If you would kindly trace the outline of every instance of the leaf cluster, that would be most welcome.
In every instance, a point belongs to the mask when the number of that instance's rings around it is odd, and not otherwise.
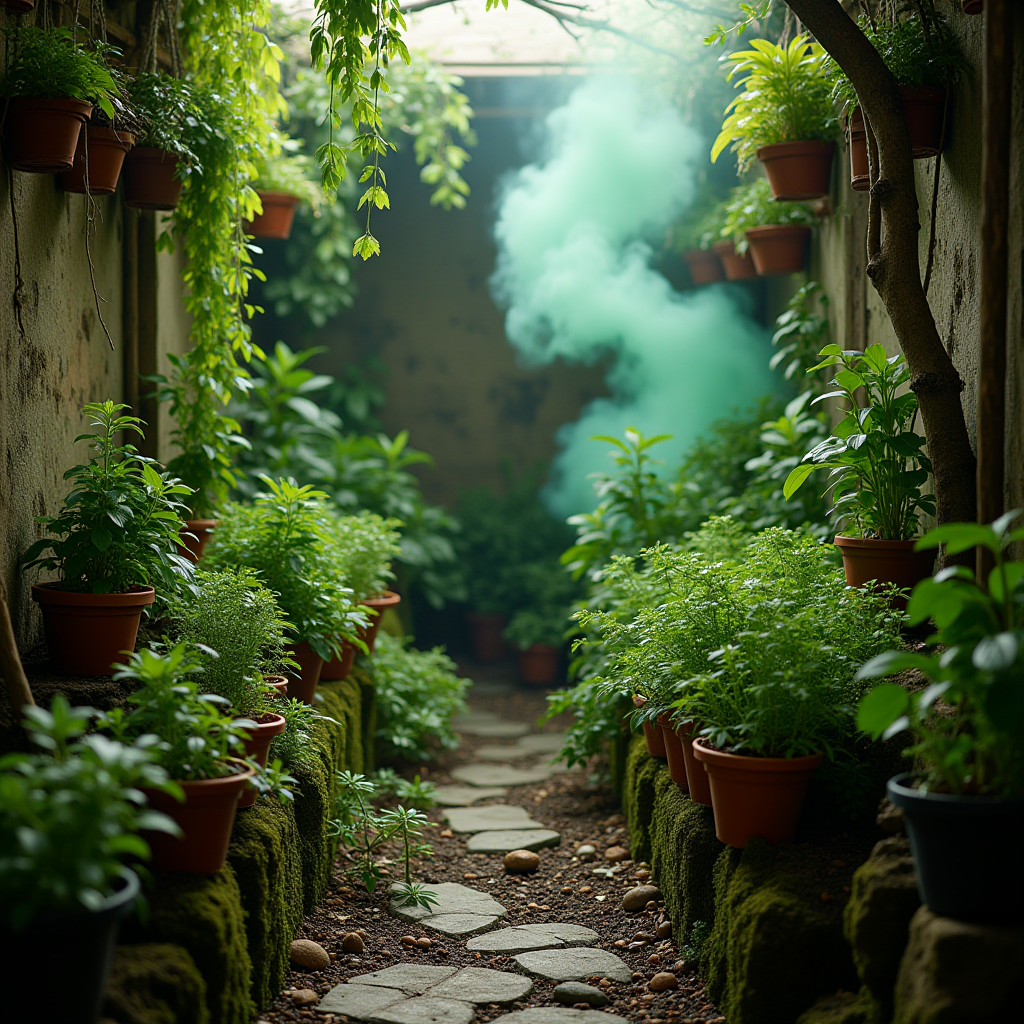
[[[363,512],[357,515],[337,516],[331,524],[342,564],[345,584],[353,590],[357,600],[378,596],[395,577],[390,564],[400,553],[400,521],[386,519],[374,513]]]
[[[310,207],[316,217],[324,204],[324,192],[311,177],[313,166],[311,158],[304,153],[285,148],[276,156],[266,160],[260,168],[254,187],[261,191],[276,191],[297,197],[300,201]],[[294,140],[284,140],[282,146],[295,145]]]
[[[720,233],[723,238],[731,238],[738,253],[745,253],[749,247],[745,232],[752,228],[769,225],[790,225],[813,226],[814,219],[807,205],[803,203],[780,201],[774,199],[767,179],[759,178],[752,183],[734,188],[725,208],[725,217]]]
[[[145,141],[147,145],[173,153],[185,167],[201,173],[202,167],[196,151],[202,136],[211,132],[212,128],[206,124],[205,116],[193,86],[188,82],[160,72],[141,72],[127,84],[128,92],[133,109],[146,124]]]

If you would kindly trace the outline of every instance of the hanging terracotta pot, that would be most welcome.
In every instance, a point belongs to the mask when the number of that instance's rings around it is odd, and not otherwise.
[[[93,195],[109,195],[115,192],[127,152],[135,145],[135,134],[89,123],[80,135],[73,167],[61,176],[61,187],[66,191],[78,193],[89,192]],[[86,184],[86,148],[88,152],[88,190]]]
[[[15,169],[28,172],[49,174],[65,172],[72,167],[82,126],[91,115],[93,108],[91,104],[73,98],[41,99],[26,97],[10,98],[3,129],[8,163]]]
[[[642,725],[647,751],[650,756],[665,760],[667,756],[664,733],[654,721],[644,720]]]
[[[703,737],[693,741],[693,755],[705,765],[709,777],[717,838],[728,845],[743,849],[751,838],[758,837],[772,843],[788,843],[794,840],[809,781],[824,755],[820,754],[794,758],[770,758],[735,755],[712,749]]]
[[[757,150],[757,159],[762,162],[775,199],[781,201],[797,201],[821,198],[829,194],[832,161],[836,146],[835,142],[814,140],[780,143],[762,147]]]
[[[35,6],[35,0],[3,0],[0,6],[8,11],[16,13],[23,13],[33,10]]]
[[[850,162],[851,184],[852,189],[856,191],[867,191],[870,187],[870,180],[866,138],[862,111],[857,107],[849,118],[847,124],[847,130]]]
[[[284,733],[288,724],[282,715],[268,713],[253,719],[256,723],[255,729],[247,729],[249,736],[244,745],[247,756],[255,761],[262,767],[266,767],[271,742],[275,737]],[[254,804],[257,796],[257,789],[250,785],[242,794],[238,802],[238,808],[248,808]]]
[[[218,524],[215,519],[195,519],[191,520],[184,520],[185,526],[181,533],[181,542],[178,546],[179,553],[191,559],[195,563],[199,561],[203,554],[212,533]]]
[[[152,210],[172,210],[177,206],[182,188],[182,181],[174,177],[178,164],[177,158],[173,153],[153,147],[140,146],[134,148],[127,156],[124,169],[125,205],[134,208]]]
[[[369,623],[364,632],[363,638],[371,655],[374,651],[376,640],[385,611],[390,608],[395,608],[401,601],[401,596],[393,591],[385,590],[380,594],[360,600],[360,604],[365,606],[377,613],[370,618]]]
[[[690,797],[696,802],[711,807],[711,798],[710,783],[704,763],[697,760],[693,753],[693,735],[696,730],[695,723],[691,722],[686,722],[677,727],[676,731],[681,745]]]
[[[766,225],[749,229],[745,232],[749,245],[749,252],[758,275],[767,276],[797,273],[803,270],[806,264],[811,233],[810,227],[797,225]]]
[[[688,792],[688,784],[681,742],[672,721],[671,714],[658,715],[657,723],[663,734],[664,743],[670,776],[682,792]]]
[[[112,664],[125,662],[129,653],[134,650],[142,609],[154,603],[155,595],[153,587],[138,588],[129,592],[104,594],[81,593],[58,589],[56,583],[32,585],[32,597],[41,607],[50,659],[59,672],[78,675],[113,675]]]
[[[864,538],[854,538],[837,535],[834,540],[842,555],[846,581],[849,586],[863,588],[870,582],[891,583],[900,588],[910,590],[919,582],[932,574],[935,558],[935,549],[914,552],[915,541],[893,541]],[[902,610],[906,607],[906,598],[900,597],[893,600],[893,606]]]
[[[310,646],[307,641],[303,640],[295,645],[292,652],[293,659],[300,664],[299,678],[293,677],[289,679],[288,688],[288,696],[302,701],[307,704],[313,704],[324,661]]]
[[[211,779],[177,782],[186,796],[182,804],[173,797],[159,790],[144,790],[151,807],[170,816],[182,830],[184,836],[180,839],[161,832],[142,832],[152,851],[152,867],[162,871],[214,874],[224,865],[239,798],[250,785],[254,770],[247,767],[237,774]]]
[[[263,675],[263,681],[274,689],[275,693],[270,696],[282,699],[287,699],[288,693],[288,681],[286,677],[277,675]]]
[[[561,648],[555,645],[535,644],[518,652],[521,679],[526,686],[543,687],[554,687],[558,681],[558,671],[561,655]]]
[[[257,190],[263,206],[263,214],[258,214],[250,221],[245,221],[245,232],[256,237],[286,240],[290,235],[296,209],[300,200],[296,196],[282,192]]]
[[[499,662],[504,659],[506,651],[503,633],[507,623],[505,616],[496,614],[470,612],[466,617],[471,629],[472,647],[475,660],[485,663]]]
[[[730,281],[750,279],[758,276],[749,252],[742,254],[736,253],[734,244],[732,240],[721,240],[712,244],[712,249],[718,256],[724,269],[725,276]]]
[[[683,252],[683,257],[689,269],[694,285],[702,286],[720,282],[725,279],[725,273],[717,254],[711,250],[694,249]]]
[[[969,15],[981,15],[984,11],[984,0],[962,0],[962,5],[964,14]]]

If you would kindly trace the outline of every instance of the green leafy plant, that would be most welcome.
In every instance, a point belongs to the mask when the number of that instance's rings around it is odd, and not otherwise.
[[[768,179],[760,178],[751,183],[734,189],[726,206],[726,217],[721,231],[722,237],[732,238],[736,252],[744,253],[748,250],[747,229],[769,225],[788,225],[813,226],[814,220],[806,204],[774,200]]]
[[[1024,541],[1024,529],[1011,529],[1021,510],[1014,510],[989,525],[947,524],[930,531],[915,545],[919,550],[944,546],[949,557],[980,547],[989,553],[994,566],[984,582],[965,566],[952,566],[919,583],[912,592],[907,612],[910,625],[933,621],[938,630],[927,641],[938,652],[930,655],[894,650],[868,661],[857,675],[864,680],[915,668],[926,676],[930,685],[914,692],[896,683],[878,685],[859,702],[857,725],[876,739],[887,739],[908,729],[914,742],[906,752],[921,768],[920,789],[957,794],[985,794],[1018,798],[1024,795],[1024,758],[1019,737],[1024,726],[1024,561],[1010,561],[1009,546]]]
[[[726,118],[711,151],[712,163],[730,145],[735,152],[740,173],[754,165],[759,147],[785,142],[834,139],[838,134],[838,121],[833,110],[829,81],[823,73],[828,54],[805,34],[798,34],[786,46],[763,39],[751,40],[752,49],[734,52],[725,60],[732,65],[726,77],[744,90],[726,108]]]
[[[324,193],[310,177],[312,170],[312,160],[306,155],[293,149],[287,149],[278,155],[267,160],[261,167],[254,186],[257,190],[282,192],[294,196],[311,208],[314,214],[318,214],[324,202]],[[283,145],[294,144],[294,140],[284,140]]]
[[[198,139],[211,130],[205,123],[204,113],[189,82],[160,72],[141,71],[135,78],[128,81],[127,87],[132,107],[146,124],[145,144],[174,154],[185,170],[203,171],[196,151]]]
[[[825,391],[823,376],[819,370],[808,373],[809,368],[817,364],[828,334],[828,298],[817,281],[809,281],[797,290],[787,304],[786,310],[777,318],[772,343],[776,350],[769,363],[770,370],[781,370],[784,379],[799,388],[809,386],[814,396]]]
[[[392,888],[392,897],[398,907],[421,907],[428,910],[439,904],[437,894],[412,881],[411,861],[416,858],[432,855],[432,846],[421,841],[424,827],[436,827],[420,810],[407,809],[400,805],[396,808],[383,812],[377,820],[390,837],[397,836],[402,845],[404,872],[403,881]]]
[[[412,780],[398,778],[395,789],[395,794],[402,805],[422,810],[428,810],[436,806],[438,799],[437,786],[433,783],[422,779],[417,773]]]
[[[271,707],[273,712],[284,717],[287,724],[284,732],[271,741],[270,757],[278,760],[286,767],[297,765],[318,757],[316,749],[311,744],[316,725],[320,721],[335,722],[335,720],[318,712],[313,706],[295,698],[285,700],[275,700]]]
[[[561,615],[554,616],[532,609],[522,609],[514,614],[504,632],[504,638],[521,650],[525,650],[536,645],[547,645],[560,646],[563,642],[567,627],[570,608],[566,607]]]
[[[344,580],[359,600],[379,595],[395,577],[390,564],[400,553],[400,521],[387,520],[373,513],[365,512],[358,515],[336,517],[332,524],[334,537],[339,549],[339,555],[344,567]]]
[[[913,539],[918,529],[920,512],[935,515],[934,496],[920,492],[932,468],[923,450],[926,439],[911,429],[917,413],[917,399],[913,392],[899,393],[911,376],[901,354],[888,357],[882,345],[874,345],[862,352],[844,351],[834,344],[824,347],[820,354],[825,357],[812,371],[829,365],[842,367],[831,382],[836,389],[815,399],[842,398],[849,404],[831,436],[812,449],[788,477],[783,491],[788,500],[816,470],[828,469],[835,511],[861,536],[893,540]],[[859,405],[855,394],[862,387],[866,393],[866,404]]]
[[[132,444],[115,444],[117,432],[142,434],[143,420],[119,414],[129,406],[108,402],[87,404],[82,411],[96,431],[80,435],[75,441],[87,440],[91,454],[88,463],[74,466],[63,475],[74,483],[58,515],[36,517],[51,536],[36,541],[22,557],[26,569],[36,566],[59,573],[60,589],[100,594],[127,592],[136,587],[150,585],[169,594],[193,582],[194,568],[189,559],[178,553],[177,542],[184,524],[180,513],[187,510],[180,500],[191,491],[166,473],[157,472],[154,460],[141,456]]]
[[[7,755],[0,759],[0,901],[7,924],[18,930],[42,913],[58,910],[99,909],[129,871],[126,858],[148,860],[151,851],[139,832],[148,829],[177,835],[178,828],[167,816],[149,809],[139,786],[178,792],[154,757],[155,737],[147,734],[128,746],[101,735],[84,735],[96,713],[91,707],[71,707],[62,693],[55,696],[50,709],[32,706],[24,708],[24,725],[39,753]]]

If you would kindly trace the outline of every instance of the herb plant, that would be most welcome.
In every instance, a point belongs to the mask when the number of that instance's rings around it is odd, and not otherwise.
[[[1015,509],[988,526],[973,524],[946,524],[928,532],[916,548],[944,548],[951,557],[979,546],[991,554],[994,565],[986,581],[979,581],[968,567],[951,566],[915,586],[908,605],[908,619],[913,626],[932,619],[938,631],[927,642],[942,652],[928,655],[907,651],[890,651],[867,662],[858,674],[862,680],[888,675],[917,668],[931,683],[915,693],[896,683],[878,685],[859,702],[857,725],[875,738],[887,739],[908,729],[914,742],[906,752],[921,769],[921,791],[1024,797],[1024,759],[1020,739],[1024,723],[1024,561],[1009,561],[1009,546],[1024,541],[1024,528],[1011,529],[1021,511]]]
[[[387,520],[373,513],[364,512],[358,515],[337,517],[332,524],[334,538],[339,550],[339,556],[344,567],[344,581],[353,591],[357,600],[367,599],[381,594],[389,582],[395,578],[390,564],[400,553],[400,521]]]
[[[149,859],[150,850],[138,833],[142,829],[177,834],[177,826],[165,815],[148,809],[139,786],[176,791],[163,768],[154,762],[154,736],[141,737],[128,746],[98,734],[83,736],[96,712],[91,708],[70,706],[63,695],[56,695],[49,711],[36,706],[25,707],[25,725],[39,753],[7,755],[0,759],[0,899],[6,924],[17,930],[29,924],[38,915],[55,911],[98,910],[116,890],[118,880],[130,874],[125,858]]]
[[[132,106],[146,124],[145,144],[174,154],[185,167],[201,173],[202,169],[196,150],[198,139],[205,126],[204,114],[189,82],[160,72],[144,71],[128,82],[128,91]]]
[[[809,208],[803,203],[774,200],[769,182],[764,178],[759,178],[750,184],[734,189],[726,206],[726,215],[721,234],[732,239],[737,252],[744,253],[748,250],[747,231],[753,228],[770,225],[785,225],[812,226],[814,222]]]
[[[287,727],[283,733],[273,738],[270,750],[270,757],[279,761],[286,767],[302,763],[318,756],[316,749],[310,744],[317,721],[335,721],[321,714],[312,706],[293,697],[287,700],[276,700],[267,707],[286,719]]]
[[[58,515],[36,517],[51,536],[36,541],[24,555],[25,569],[37,566],[59,573],[60,589],[97,594],[122,593],[148,585],[171,594],[193,581],[194,565],[177,550],[185,507],[180,500],[191,491],[166,473],[157,472],[154,460],[139,455],[134,445],[114,443],[117,432],[142,434],[143,420],[119,414],[129,406],[108,402],[87,404],[82,410],[96,431],[80,435],[75,441],[87,440],[91,454],[88,463],[74,466],[63,474],[75,484]]]
[[[262,191],[277,191],[296,197],[318,214],[324,202],[324,193],[311,178],[312,160],[301,152],[286,151],[273,158],[268,159],[261,167],[253,188]],[[290,141],[294,147],[294,140],[286,140],[285,145]]]
[[[911,540],[917,532],[920,512],[935,515],[934,496],[920,492],[932,468],[923,451],[925,438],[911,429],[917,413],[917,400],[913,392],[899,390],[911,377],[901,354],[888,357],[882,345],[872,345],[862,353],[854,350],[844,351],[834,344],[824,347],[820,354],[825,357],[812,371],[829,365],[842,367],[831,382],[836,389],[814,399],[843,398],[849,404],[831,436],[812,449],[788,477],[783,491],[788,500],[816,470],[830,469],[830,483],[835,511],[861,536],[892,540]],[[868,399],[864,407],[857,404],[856,393],[862,387]]]

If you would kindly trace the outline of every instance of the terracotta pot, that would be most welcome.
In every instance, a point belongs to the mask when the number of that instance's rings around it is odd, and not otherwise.
[[[248,730],[249,738],[245,743],[245,749],[247,756],[253,759],[262,767],[266,766],[271,742],[275,737],[284,733],[288,724],[283,716],[272,713],[268,713],[254,719],[257,728]],[[250,785],[243,793],[238,802],[238,808],[248,808],[254,804],[257,796],[257,789]]]
[[[803,270],[806,264],[811,232],[810,227],[797,225],[766,225],[749,229],[745,232],[749,245],[749,252],[759,276],[767,276],[797,273]]]
[[[224,865],[239,798],[250,785],[254,770],[247,767],[242,773],[219,778],[177,782],[186,795],[182,804],[173,797],[159,790],[143,789],[151,807],[168,815],[178,824],[185,835],[181,839],[159,832],[142,832],[152,851],[152,867],[162,871],[214,874]]]
[[[286,240],[290,235],[296,209],[299,203],[298,197],[284,192],[257,190],[263,206],[263,213],[255,216],[252,220],[245,223],[245,230],[247,234],[259,237]]]
[[[393,591],[384,590],[381,594],[361,599],[360,603],[376,612],[372,617],[362,636],[371,655],[374,651],[376,640],[384,614],[387,609],[396,607],[401,601],[401,596]]]
[[[10,100],[4,127],[7,160],[14,169],[35,173],[62,173],[72,167],[82,126],[90,117],[93,107],[88,103],[73,98],[41,99],[26,97],[15,97]]]
[[[561,655],[561,648],[555,645],[535,644],[518,652],[521,679],[527,686],[554,687],[558,680],[558,671]]]
[[[355,646],[347,641],[343,641],[341,655],[332,657],[330,661],[324,661],[319,678],[324,681],[334,681],[347,678],[352,669],[358,650]]]
[[[722,240],[712,244],[712,249],[718,256],[724,269],[725,275],[728,280],[732,281],[756,278],[757,273],[749,252],[740,255],[735,252],[734,243],[730,240]]]
[[[678,726],[676,731],[681,745],[690,796],[695,802],[707,806],[712,806],[710,783],[704,763],[697,760],[693,753],[693,734],[696,730],[694,722],[687,722]]]
[[[915,541],[893,541],[846,537],[838,535],[833,539],[842,554],[846,581],[849,586],[863,588],[870,582],[892,583],[902,589],[912,589],[914,585],[932,574],[936,554],[934,549],[918,552],[913,551]],[[895,608],[906,609],[906,598],[897,598],[892,602]]]
[[[85,132],[80,134],[73,167],[61,176],[61,187],[66,191],[78,193],[89,192],[93,195],[109,195],[115,192],[126,154],[135,145],[135,134],[125,131],[117,131],[109,127],[88,124]],[[86,186],[86,142],[88,149],[88,169],[89,173],[88,190]]]
[[[688,785],[681,743],[669,714],[658,716],[658,725],[662,732],[670,776],[682,792],[688,792]]]
[[[757,158],[762,162],[775,199],[781,201],[797,201],[821,198],[829,194],[832,161],[836,147],[835,142],[816,140],[781,143],[762,147],[757,150]]]
[[[504,615],[472,612],[466,616],[471,628],[473,653],[476,661],[486,663],[504,660],[506,650],[503,634],[507,621]]]
[[[35,0],[3,0],[0,6],[8,11],[18,13],[22,13],[33,10],[35,6]]]
[[[709,777],[717,838],[728,845],[743,849],[750,838],[759,837],[771,843],[788,843],[794,840],[809,781],[824,755],[818,754],[788,759],[755,757],[730,754],[710,748],[703,737],[693,741],[693,755],[705,765]]]
[[[645,719],[642,723],[643,731],[648,754],[653,757],[665,760],[667,756],[664,733],[655,723]]]
[[[80,906],[60,910],[40,908],[26,927],[15,931],[9,925],[5,914],[0,920],[0,981],[4,986],[4,1021],[38,1024],[94,1024],[100,1017],[106,981],[120,923],[134,911],[140,887],[137,876],[129,871],[119,891],[103,899],[98,909],[89,911]],[[45,999],[37,986],[24,983],[39,970],[40,952],[44,949],[61,963],[61,983],[46,986]]]
[[[142,608],[155,602],[154,588],[138,588],[126,593],[97,594],[80,593],[57,589],[55,584],[32,585],[32,598],[41,606],[50,660],[59,671],[77,675],[112,675],[111,665],[126,661],[127,653],[134,650]]]
[[[291,677],[288,684],[288,697],[301,700],[309,705],[313,704],[324,661],[320,656],[315,653],[306,641],[302,641],[294,646],[292,654],[294,660],[298,662],[300,667],[300,674],[298,678]]]
[[[193,520],[185,520],[185,528],[181,531],[182,543],[178,545],[179,553],[191,559],[194,563],[200,560],[212,533],[218,524],[217,520],[209,519],[197,519]]]
[[[697,286],[702,286],[723,281],[726,275],[715,251],[695,249],[684,251],[683,257],[688,266],[693,283]]]
[[[984,0],[962,0],[963,11],[965,15],[981,15],[984,11]]]
[[[183,185],[182,181],[174,177],[178,165],[177,158],[173,153],[153,147],[140,146],[133,149],[126,158],[124,171],[125,205],[134,208],[152,210],[172,210],[177,206]]]
[[[263,678],[264,682],[272,687],[276,692],[270,696],[282,699],[287,699],[288,693],[288,681],[286,677],[275,675],[265,675]]]
[[[859,107],[854,110],[847,123],[847,131],[849,148],[851,183],[851,188],[856,191],[867,191],[870,187],[870,179],[866,138],[862,112]]]

